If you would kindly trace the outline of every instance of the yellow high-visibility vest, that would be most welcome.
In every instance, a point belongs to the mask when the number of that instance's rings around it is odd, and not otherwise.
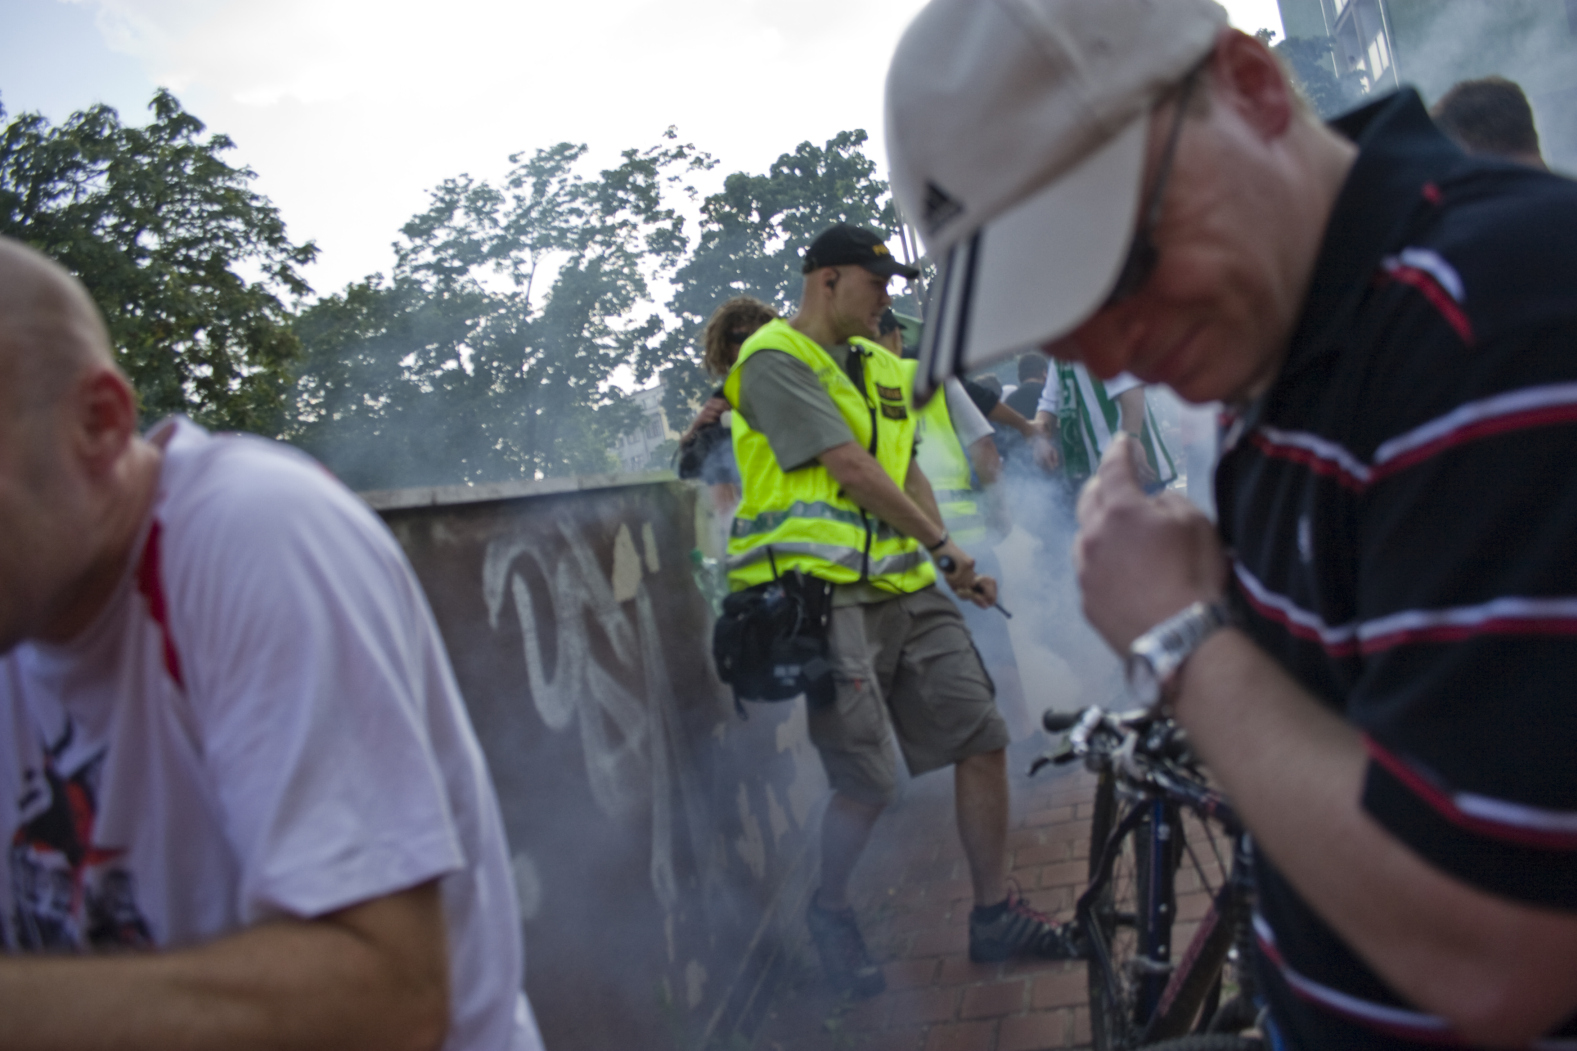
[[[979,494],[973,489],[970,463],[952,422],[944,389],[937,392],[919,413],[919,463],[932,487],[944,523],[955,541],[965,545],[984,540],[987,534],[985,519],[978,504]]]
[[[785,473],[780,467],[767,440],[736,411],[731,431],[743,489],[729,539],[727,567],[731,591],[758,585],[794,568],[837,585],[867,581],[890,593],[911,593],[935,583],[935,570],[920,545],[846,497],[828,470],[817,461]],[[867,340],[851,340],[850,353],[863,356],[865,391],[857,389],[846,373],[821,346],[780,319],[762,326],[746,341],[723,389],[728,400],[737,407],[742,366],[756,351],[785,351],[808,366],[831,398],[859,444],[872,452],[878,463],[900,489],[905,485],[918,423],[911,396],[912,369]]]

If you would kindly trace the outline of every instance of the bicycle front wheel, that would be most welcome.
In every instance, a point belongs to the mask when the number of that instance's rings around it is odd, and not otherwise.
[[[1098,780],[1091,825],[1090,880],[1100,887],[1084,934],[1098,944],[1088,967],[1092,1040],[1094,1051],[1117,1051],[1135,1046],[1166,977],[1148,958],[1157,944],[1165,945],[1170,936],[1172,914],[1170,880],[1163,873],[1161,886],[1153,886],[1152,845],[1152,816],[1147,814],[1110,847],[1113,859],[1110,877],[1101,883],[1103,855],[1123,814],[1112,773],[1103,769]],[[1165,894],[1167,908],[1156,910],[1149,907],[1153,889]],[[1166,875],[1173,871],[1170,864],[1163,865]],[[1101,961],[1100,947],[1104,947],[1105,965]]]

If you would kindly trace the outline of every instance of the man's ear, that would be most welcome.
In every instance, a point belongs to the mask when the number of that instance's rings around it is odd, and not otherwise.
[[[1235,29],[1223,30],[1210,61],[1210,70],[1216,90],[1212,102],[1231,106],[1265,139],[1279,138],[1290,126],[1296,105],[1291,84],[1284,69],[1267,45],[1256,38]]]
[[[124,377],[113,367],[95,364],[84,370],[67,396],[72,400],[73,430],[77,453],[92,475],[98,476],[111,471],[137,433],[137,411],[135,395]]]

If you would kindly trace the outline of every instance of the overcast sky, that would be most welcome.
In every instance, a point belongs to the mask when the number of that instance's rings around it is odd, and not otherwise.
[[[443,0],[0,0],[0,102],[10,114],[37,109],[54,121],[101,100],[139,124],[155,86],[170,87],[188,110],[238,143],[230,161],[256,170],[255,187],[280,206],[294,240],[314,239],[324,253],[306,276],[323,293],[390,266],[390,246],[403,222],[426,205],[426,189],[459,172],[494,178],[507,168],[506,155],[567,140],[587,143],[598,160],[612,160],[621,149],[652,145],[667,126],[720,160],[717,176],[740,170],[759,171],[803,140],[822,143],[840,130],[863,127],[872,134],[872,156],[881,161],[882,82],[895,41],[921,0]],[[1226,0],[1236,26],[1282,30],[1274,0]]]

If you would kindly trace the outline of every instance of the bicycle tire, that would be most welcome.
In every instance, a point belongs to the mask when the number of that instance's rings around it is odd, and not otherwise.
[[[1087,965],[1093,1051],[1121,1051],[1134,1045],[1142,1026],[1135,966],[1144,932],[1139,929],[1140,903],[1148,899],[1150,888],[1150,822],[1147,817],[1126,834],[1118,846],[1110,878],[1103,884],[1092,909],[1093,929],[1085,932],[1087,938],[1102,940],[1111,961],[1111,979],[1094,959]],[[1122,816],[1114,777],[1108,769],[1099,773],[1092,816],[1089,875],[1092,882],[1100,876],[1102,857],[1109,837]]]
[[[1144,1045],[1139,1051],[1266,1051],[1266,1043],[1256,1038],[1222,1034],[1204,1034],[1187,1036]]]

